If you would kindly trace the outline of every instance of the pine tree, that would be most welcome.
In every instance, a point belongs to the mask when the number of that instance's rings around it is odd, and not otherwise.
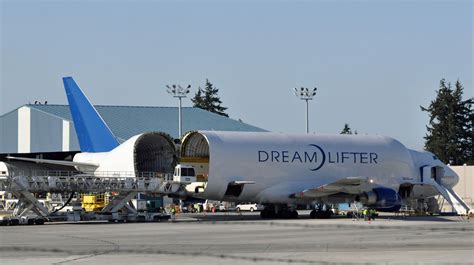
[[[218,95],[219,89],[213,86],[213,84],[206,78],[206,84],[204,89],[199,88],[195,95],[191,100],[194,105],[193,106],[224,116],[229,117],[225,112],[228,108],[221,106],[222,102]]]
[[[205,109],[204,100],[202,95],[203,91],[199,86],[198,90],[195,95],[191,100],[193,104],[193,107],[202,108],[200,109]]]
[[[457,149],[460,154],[460,159],[459,164],[467,163],[470,164],[474,164],[474,145],[473,141],[474,135],[474,110],[471,108],[474,103],[474,98],[470,98],[463,101],[462,97],[464,88],[458,79],[453,93],[454,100],[456,103],[456,133],[458,141]]]
[[[444,79],[440,80],[440,87],[437,93],[436,99],[431,102],[428,108],[421,106],[422,111],[428,111],[430,119],[425,138],[425,149],[437,155],[443,162],[457,165],[474,162],[473,153],[473,120],[474,116],[472,108],[473,98],[464,101],[462,100],[463,90],[463,86],[458,80],[453,91],[451,84]]]
[[[351,128],[350,128],[348,123],[345,123],[344,127],[340,134],[352,134],[352,132]]]

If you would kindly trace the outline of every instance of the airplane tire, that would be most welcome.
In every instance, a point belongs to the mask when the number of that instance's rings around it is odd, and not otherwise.
[[[281,211],[279,212],[277,217],[283,219],[292,219],[292,211],[286,209],[286,210]]]
[[[260,212],[260,214],[261,218],[266,219],[275,218],[275,214],[274,212],[267,209],[265,209]]]
[[[290,212],[290,218],[293,219],[297,219],[298,217],[298,212],[295,210],[294,210]]]
[[[329,219],[331,217],[332,213],[330,210],[324,211],[312,210],[310,214],[310,218],[315,219],[313,218],[322,219]]]
[[[331,211],[329,210],[325,211],[318,211],[316,215],[316,218],[321,219],[327,219],[331,217]]]

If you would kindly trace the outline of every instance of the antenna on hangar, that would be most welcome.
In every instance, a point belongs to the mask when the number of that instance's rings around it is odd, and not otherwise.
[[[308,107],[309,109],[308,102],[310,99],[311,101],[316,94],[317,88],[318,87],[314,87],[313,89],[303,87],[299,88],[294,88],[294,94],[302,100],[305,100],[306,102],[306,132],[308,135],[309,131],[309,112]]]

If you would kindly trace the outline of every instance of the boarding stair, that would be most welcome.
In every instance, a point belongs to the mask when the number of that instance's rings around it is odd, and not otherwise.
[[[471,213],[472,213],[473,209],[451,188],[441,184],[431,178],[430,177],[427,184],[429,184],[433,186],[441,195],[453,208],[453,209],[457,214],[462,215],[467,215]]]

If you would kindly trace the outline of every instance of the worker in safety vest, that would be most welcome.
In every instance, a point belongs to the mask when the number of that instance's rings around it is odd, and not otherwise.
[[[170,215],[171,221],[172,221],[176,220],[175,219],[176,210],[173,204],[170,210],[171,216]]]
[[[364,220],[364,221],[368,221],[369,219],[367,218],[369,218],[368,214],[369,216],[369,211],[367,208],[363,210]]]
[[[376,213],[377,213],[375,209],[370,209],[369,213],[370,215],[370,219],[375,220]]]

